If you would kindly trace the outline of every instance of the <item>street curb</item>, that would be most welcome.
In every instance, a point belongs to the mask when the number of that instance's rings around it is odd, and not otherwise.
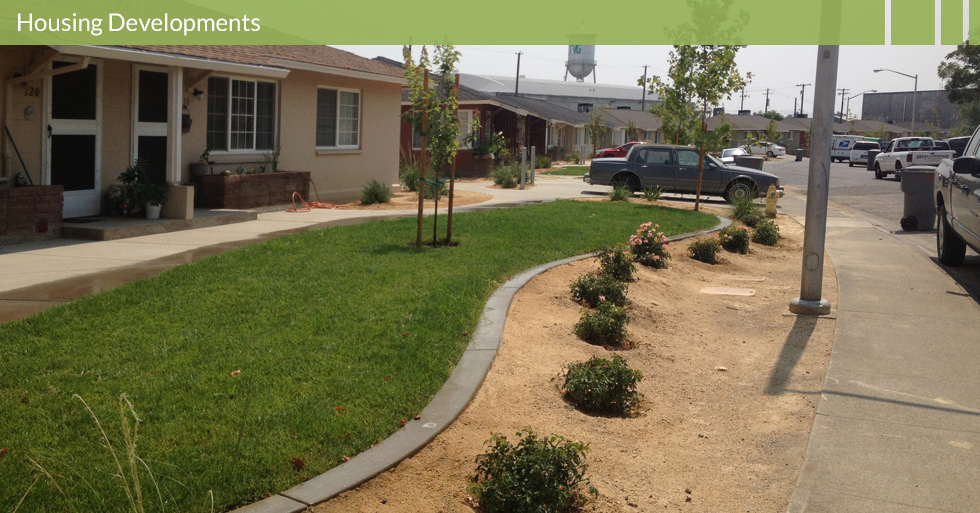
[[[373,447],[346,462],[294,487],[252,504],[236,509],[232,513],[300,513],[308,507],[329,500],[371,479],[417,453],[448,427],[460,416],[477,393],[490,370],[497,353],[506,321],[506,315],[515,294],[534,277],[552,268],[595,256],[595,252],[561,259],[528,269],[510,278],[493,293],[485,305],[475,332],[452,374],[426,407],[421,412],[418,420],[409,421],[404,427]],[[710,229],[670,237],[667,242],[674,242],[720,230],[732,224],[730,219],[718,216],[719,223]]]

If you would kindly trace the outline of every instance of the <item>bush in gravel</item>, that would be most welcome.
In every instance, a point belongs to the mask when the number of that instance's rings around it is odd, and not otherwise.
[[[748,231],[744,228],[734,225],[730,225],[719,232],[719,242],[722,248],[730,252],[745,254],[749,251],[750,239]]]
[[[513,188],[518,185],[520,178],[520,166],[505,166],[494,169],[491,175],[493,180],[494,184],[504,188]]]
[[[689,252],[692,258],[699,261],[711,264],[717,263],[717,254],[720,250],[719,243],[713,239],[705,239],[693,242],[688,246]]]
[[[628,282],[632,281],[637,268],[633,263],[632,255],[629,254],[621,248],[608,248],[601,251],[598,256],[601,267],[601,274],[610,276],[621,282]]]
[[[761,205],[752,198],[741,198],[735,200],[731,206],[731,215],[732,219],[740,221],[750,227],[754,227],[759,221],[763,219]]]
[[[662,194],[662,189],[658,186],[653,187],[648,187],[643,189],[642,193],[644,197],[647,201],[655,201],[659,200]]]
[[[626,416],[640,403],[641,395],[636,389],[638,383],[642,378],[642,372],[630,368],[625,359],[616,354],[612,360],[594,357],[587,361],[568,365],[565,370],[565,380],[561,388],[565,397],[583,412],[609,415]]]
[[[575,334],[585,341],[589,343],[622,347],[626,346],[626,338],[627,334],[626,325],[629,320],[625,309],[615,305],[608,301],[603,300],[599,302],[595,309],[586,311],[575,327]]]
[[[627,300],[626,293],[627,286],[611,275],[586,273],[579,277],[571,286],[572,297],[575,301],[591,308],[598,306],[601,302],[606,301],[618,306],[625,306]]]
[[[620,201],[627,202],[633,197],[633,193],[627,186],[619,184],[615,184],[613,188],[608,195],[611,201]]]
[[[362,190],[361,199],[362,204],[388,203],[391,201],[392,195],[391,189],[386,185],[372,178]]]
[[[670,258],[667,242],[667,238],[660,230],[659,224],[654,225],[651,221],[642,224],[635,234],[630,236],[629,241],[631,251],[636,258],[636,261],[643,265],[662,269],[667,267],[666,260]]]
[[[587,444],[570,441],[556,435],[541,439],[529,428],[516,434],[521,440],[515,445],[502,435],[495,433],[483,445],[490,446],[489,451],[476,457],[477,466],[475,480],[467,489],[479,500],[480,510],[490,513],[512,513],[565,512],[584,503],[587,495],[598,496],[597,492],[585,475],[587,467],[583,461],[589,449]]]
[[[768,246],[775,246],[780,238],[779,231],[779,227],[772,219],[762,219],[755,227],[751,241]]]
[[[535,169],[549,169],[552,164],[552,160],[547,157],[536,157],[535,162]]]
[[[399,179],[402,185],[411,192],[418,192],[420,177],[419,167],[417,162],[407,162],[402,164],[399,174]],[[425,199],[435,199],[437,194],[441,197],[448,193],[448,187],[447,182],[441,182],[438,187],[426,182],[425,191]],[[432,180],[433,173],[431,168],[427,168],[426,175],[428,180]]]

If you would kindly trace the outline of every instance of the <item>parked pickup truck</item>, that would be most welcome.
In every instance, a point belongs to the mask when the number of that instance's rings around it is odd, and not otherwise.
[[[892,140],[884,151],[876,156],[874,164],[875,179],[882,179],[891,174],[896,174],[900,181],[902,168],[914,166],[938,166],[945,159],[953,159],[955,152],[946,147],[937,147],[937,143],[930,137],[905,137]]]
[[[967,245],[980,253],[980,158],[977,153],[980,148],[980,127],[978,127],[969,141],[961,156],[954,160],[944,159],[936,169],[933,191],[935,195],[939,220],[937,231],[937,251],[940,262],[945,265],[954,266],[961,264],[964,260]]]
[[[642,189],[658,187],[664,192],[695,193],[698,177],[699,150],[686,146],[642,144],[633,146],[625,158],[600,158],[592,160],[589,172],[584,177],[584,181],[591,185],[622,185],[635,192]],[[756,197],[761,190],[763,195],[770,185],[775,185],[782,195],[779,178],[771,174],[745,167],[727,166],[710,155],[705,155],[701,194],[722,196],[729,201],[749,197]]]

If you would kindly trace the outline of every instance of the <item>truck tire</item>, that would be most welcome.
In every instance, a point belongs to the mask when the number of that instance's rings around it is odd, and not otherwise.
[[[880,180],[884,178],[885,175],[881,172],[880,164],[876,162],[874,165],[874,168],[875,178]]]
[[[948,222],[945,207],[940,204],[938,213],[940,218],[937,227],[937,253],[940,263],[950,267],[954,267],[962,264],[965,258],[966,244],[959,236],[954,233]]]
[[[901,180],[901,174],[902,166],[900,161],[896,161],[895,168],[895,172],[896,180],[900,182]]]
[[[752,183],[746,180],[738,180],[731,183],[726,189],[725,194],[725,198],[730,204],[740,199],[753,198],[757,197],[758,193],[757,187]]]

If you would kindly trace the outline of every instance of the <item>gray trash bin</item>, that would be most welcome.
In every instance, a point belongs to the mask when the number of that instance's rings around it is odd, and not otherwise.
[[[763,167],[764,158],[759,156],[744,156],[740,155],[734,157],[735,165],[737,166],[746,167],[762,171]]]
[[[805,150],[803,148],[799,148],[795,150],[795,161],[799,162],[802,161],[805,154]]]
[[[876,156],[882,152],[879,150],[868,150],[867,159],[867,164],[866,168],[869,172],[874,170],[874,165]]]
[[[901,190],[904,194],[904,204],[903,217],[900,222],[902,229],[908,231],[920,231],[931,230],[935,227],[936,217],[935,199],[933,195],[933,184],[935,168],[926,166],[914,166],[902,170]]]

